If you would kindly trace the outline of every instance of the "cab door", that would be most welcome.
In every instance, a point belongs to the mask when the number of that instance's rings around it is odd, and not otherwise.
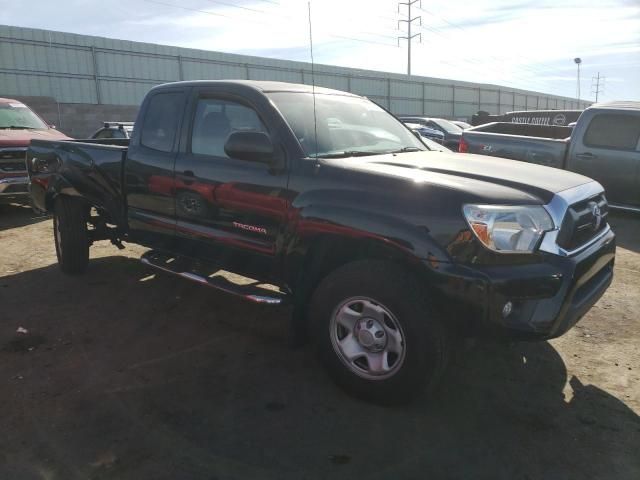
[[[133,241],[155,248],[172,250],[175,230],[175,204],[173,195],[174,183],[174,166],[179,140],[179,133],[186,103],[188,89],[167,89],[148,94],[141,108],[142,118],[137,118],[141,128],[134,135],[130,143],[124,169],[124,186],[126,195],[129,235]]]
[[[224,268],[238,272],[247,271],[265,278],[273,276],[276,265],[278,243],[287,214],[288,204],[286,168],[274,169],[270,165],[231,158],[225,153],[225,143],[230,134],[236,131],[255,131],[267,133],[277,146],[277,139],[256,107],[243,98],[231,96],[213,87],[193,89],[188,114],[190,123],[184,146],[177,158],[175,168],[175,192],[176,238],[180,252],[184,255],[218,262]],[[276,147],[276,155],[284,156],[284,150]]]
[[[633,112],[626,113],[622,112],[608,113],[601,111],[593,116],[583,135],[577,135],[572,147],[569,166],[571,170],[595,179],[603,185],[609,202],[620,205],[640,206],[640,152],[638,147],[640,140],[640,114]]]

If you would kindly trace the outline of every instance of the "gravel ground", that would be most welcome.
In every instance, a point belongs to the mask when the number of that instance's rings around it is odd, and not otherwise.
[[[93,247],[89,273],[75,278],[64,276],[56,267],[51,220],[34,217],[29,208],[0,205],[0,480],[125,479],[391,479],[640,479],[640,217],[617,215],[610,219],[619,237],[614,283],[597,305],[564,337],[549,342],[502,345],[481,343],[466,347],[457,354],[441,389],[431,398],[422,398],[408,407],[386,409],[355,401],[332,385],[308,348],[289,348],[287,324],[289,309],[254,305],[176,278],[155,274],[137,261],[143,249],[131,245],[123,252],[104,242]],[[28,330],[27,334],[16,333],[19,326]]]

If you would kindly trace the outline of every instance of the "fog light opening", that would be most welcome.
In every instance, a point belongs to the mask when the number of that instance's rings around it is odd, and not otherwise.
[[[513,305],[511,301],[507,301],[509,302],[506,302],[504,306],[503,305],[502,314],[503,318],[504,318],[508,317],[511,313],[513,309]]]

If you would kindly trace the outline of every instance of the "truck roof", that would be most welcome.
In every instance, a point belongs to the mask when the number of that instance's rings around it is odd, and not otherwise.
[[[591,105],[591,108],[608,109],[625,109],[640,110],[640,102],[636,101],[612,101],[610,102],[603,102]]]
[[[324,94],[342,95],[358,97],[358,95],[343,91],[316,86],[314,90],[313,85],[273,81],[241,80],[197,80],[193,81],[187,81],[173,82],[160,85],[153,89],[161,89],[176,86],[202,86],[213,85],[243,86],[266,93],[269,92],[292,92],[311,93],[315,91],[315,93]]]

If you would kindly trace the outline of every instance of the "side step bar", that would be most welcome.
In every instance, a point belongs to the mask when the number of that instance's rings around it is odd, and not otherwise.
[[[243,298],[252,302],[273,305],[281,305],[286,303],[288,297],[287,293],[275,286],[242,276],[221,270],[216,267],[193,261],[189,259],[168,254],[157,251],[151,250],[142,255],[141,259],[142,263],[158,269],[181,277]]]

